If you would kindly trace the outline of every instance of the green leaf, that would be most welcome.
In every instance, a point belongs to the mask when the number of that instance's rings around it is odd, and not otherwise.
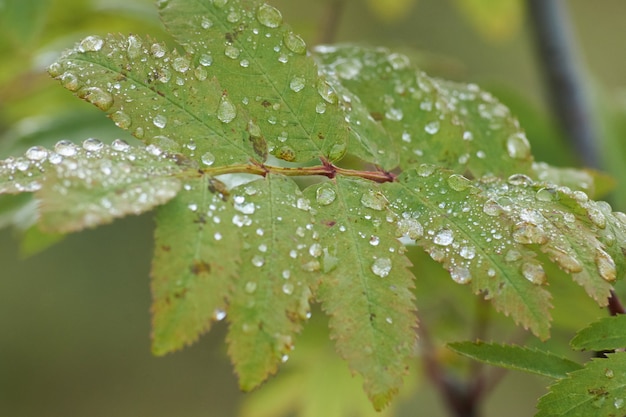
[[[532,159],[528,142],[516,119],[510,115],[509,110],[488,93],[482,91],[475,85],[466,85],[439,80],[428,76],[414,67],[407,56],[385,50],[344,45],[316,48],[315,54],[323,71],[335,77],[329,79],[342,96],[342,104],[345,109],[353,131],[354,140],[350,142],[348,152],[390,170],[398,165],[403,169],[408,169],[419,163],[430,163],[447,167],[459,173],[471,172],[476,178],[489,173],[496,175],[507,175],[515,173],[530,173]]]
[[[223,219],[232,225],[232,233],[237,233],[244,243],[240,252],[241,264],[237,279],[233,285],[228,307],[229,332],[227,337],[229,353],[239,378],[241,388],[247,391],[256,387],[277,370],[279,364],[288,359],[289,352],[293,349],[296,335],[309,315],[309,303],[314,285],[313,276],[304,270],[315,255],[314,250],[319,245],[312,231],[312,216],[309,203],[292,180],[282,176],[269,175],[265,178],[237,187],[231,193],[232,202],[238,213],[230,219]]]
[[[208,59],[213,63],[205,70],[219,79],[222,87],[239,112],[246,112],[258,131],[256,141],[264,142],[272,155],[287,161],[305,161],[323,156],[334,161],[344,154],[347,131],[343,113],[339,110],[337,94],[317,73],[317,68],[312,58],[306,55],[306,44],[283,20],[280,11],[262,1],[254,0],[231,0],[228,4],[220,2],[172,0],[163,3],[160,12],[166,26],[181,44],[195,53],[194,65]]]
[[[60,142],[53,153],[41,148],[36,148],[37,157],[42,156],[41,160],[31,161],[31,166],[25,172],[35,173],[27,188],[40,188],[35,195],[40,202],[40,225],[46,231],[69,232],[108,223],[117,218],[132,214],[140,214],[168,201],[175,196],[181,187],[180,180],[174,176],[182,170],[174,157],[153,146],[146,148],[133,148],[119,140],[108,146],[94,139],[87,139],[80,148],[68,142]],[[26,154],[33,153],[33,147]]]
[[[153,304],[152,308],[153,340],[152,350],[155,354],[160,355],[173,351],[193,342],[203,333],[209,330],[212,321],[223,319],[226,313],[227,303],[234,281],[239,273],[240,253],[242,243],[240,235],[232,232],[231,218],[237,213],[229,201],[229,195],[220,181],[205,177],[189,178],[184,181],[183,190],[169,203],[158,209],[156,221],[155,252],[152,268],[152,284]]]
[[[457,7],[461,10],[469,22],[473,25],[475,30],[484,37],[490,40],[502,40],[509,39],[517,33],[523,20],[524,10],[522,0],[501,0],[497,1],[485,0],[456,0]]]
[[[616,315],[618,316],[607,317],[593,323],[589,326],[579,331],[570,343],[573,348],[579,350],[594,350],[599,351],[604,350],[621,349],[626,347],[626,315]]]
[[[550,392],[539,400],[537,407],[539,411],[535,417],[560,417],[619,416],[624,415],[624,408],[626,404],[626,353],[621,352],[609,355],[607,359],[593,359],[582,369],[571,373],[568,378],[559,381],[550,387]]]
[[[323,272],[317,298],[321,301],[323,310],[330,316],[331,337],[335,340],[340,355],[346,359],[351,369],[364,377],[364,389],[377,409],[382,409],[401,386],[408,364],[414,353],[416,320],[414,314],[414,301],[411,292],[413,275],[407,269],[411,264],[404,255],[404,248],[395,238],[395,228],[389,221],[393,221],[385,197],[376,185],[364,180],[339,177],[334,180],[310,187],[305,192],[314,203],[319,226],[322,231],[320,235],[320,245],[314,248],[320,261],[314,266]]]
[[[545,351],[512,345],[504,345],[492,343],[476,342],[458,342],[448,344],[449,348],[458,353],[484,363],[509,369],[518,370],[558,379],[567,377],[567,374],[582,368],[582,366],[572,361]]]

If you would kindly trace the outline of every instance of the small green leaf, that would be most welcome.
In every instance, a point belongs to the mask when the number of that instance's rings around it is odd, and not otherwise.
[[[318,296],[324,310],[330,317],[331,336],[336,342],[337,350],[348,362],[351,369],[363,376],[365,390],[377,410],[382,409],[398,391],[410,359],[414,355],[416,322],[414,314],[414,301],[411,292],[413,276],[408,269],[410,262],[403,254],[404,248],[395,238],[395,226],[388,220],[394,218],[387,205],[387,201],[378,186],[364,180],[338,177],[334,180],[309,187],[305,192],[313,201],[321,231],[317,265],[323,271]]]
[[[231,199],[237,212],[231,219],[224,219],[231,227],[231,233],[237,233],[244,242],[240,253],[241,265],[237,279],[233,284],[228,309],[229,332],[227,337],[229,354],[239,377],[240,387],[247,391],[257,387],[271,374],[275,373],[280,363],[287,360],[290,352],[293,348],[296,335],[309,315],[309,300],[312,296],[313,280],[314,276],[306,271],[307,259],[314,256],[313,249],[318,245],[311,230],[313,220],[309,202],[291,179],[277,175],[268,175],[267,177],[238,187],[231,191]]]
[[[30,183],[42,188],[35,195],[40,201],[41,225],[46,231],[69,232],[108,223],[115,219],[131,214],[140,214],[168,201],[176,195],[181,186],[180,181],[174,176],[182,169],[174,157],[153,146],[146,148],[133,148],[119,140],[108,146],[94,139],[87,139],[81,148],[68,142],[63,142],[54,149],[58,152],[48,156],[47,162],[50,166],[43,172],[41,166],[32,169],[45,176],[42,187],[38,181]]]
[[[153,353],[160,355],[176,350],[194,342],[200,335],[209,329],[212,321],[222,319],[226,316],[227,304],[233,283],[239,271],[241,237],[232,231],[231,218],[237,213],[228,200],[228,194],[220,192],[220,181],[206,177],[185,179],[182,191],[167,204],[158,209],[156,221],[155,252],[152,268],[153,320]]]
[[[165,24],[178,41],[194,54],[190,59],[190,72],[201,71],[217,77],[237,112],[245,112],[249,117],[259,138],[266,142],[271,154],[286,161],[305,161],[323,156],[332,160],[340,158],[344,154],[347,131],[343,113],[339,108],[337,94],[319,73],[313,60],[307,53],[305,42],[284,23],[280,11],[260,0],[233,0],[226,2],[172,0],[161,3],[161,15]]]
[[[449,348],[458,353],[484,363],[509,369],[518,370],[558,379],[567,377],[567,374],[582,368],[582,366],[572,361],[545,351],[512,345],[504,345],[492,343],[474,342],[458,342],[448,344]]]
[[[573,348],[579,350],[594,350],[599,351],[604,350],[621,349],[626,347],[626,315],[616,315],[618,316],[607,317],[593,323],[587,327],[579,331],[570,343]]]
[[[626,353],[621,352],[609,355],[606,359],[593,359],[582,369],[571,373],[568,378],[560,380],[550,387],[550,392],[539,399],[537,407],[539,411],[535,417],[561,417],[620,416],[624,415],[626,407]]]

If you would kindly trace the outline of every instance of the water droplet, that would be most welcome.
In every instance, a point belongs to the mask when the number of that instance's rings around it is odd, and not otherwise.
[[[558,200],[559,198],[558,192],[556,189],[549,187],[541,187],[536,193],[535,198],[539,201],[547,202],[554,201]]]
[[[289,279],[291,275],[291,271],[287,269],[282,271],[282,275],[283,279]]]
[[[397,223],[396,237],[406,236],[412,240],[416,240],[423,236],[423,232],[424,232],[422,224],[418,221],[414,219],[410,218],[402,219]]]
[[[372,235],[370,238],[369,243],[370,245],[374,246],[378,246],[380,242],[380,238],[377,236]]]
[[[326,104],[323,102],[321,102],[316,105],[316,113],[321,114],[325,113],[326,109]]]
[[[461,175],[457,174],[453,174],[448,177],[447,182],[452,189],[457,191],[461,191],[465,190],[471,186],[471,181],[467,178]]]
[[[379,192],[373,190],[369,190],[363,194],[361,198],[361,204],[366,207],[379,211],[383,210],[387,204],[387,200],[383,194]]]
[[[89,138],[84,141],[82,145],[84,150],[92,152],[98,151],[102,149],[104,145],[100,140],[92,138]],[[59,153],[61,152],[56,151]]]
[[[306,211],[310,210],[310,202],[308,199],[304,198],[299,198],[296,202],[296,207],[301,210]]]
[[[448,229],[441,229],[435,236],[433,240],[434,243],[441,246],[447,246],[453,243],[454,239],[454,236],[452,231]]]
[[[606,369],[605,372],[605,376],[610,379],[614,378],[614,371],[611,369]]]
[[[226,56],[232,59],[237,59],[239,56],[241,51],[237,48],[231,45],[227,45],[225,48],[224,52],[225,56]]]
[[[213,313],[213,319],[217,321],[221,321],[222,320],[226,317],[227,313],[223,310],[219,309],[215,309]]]
[[[127,38],[127,42],[128,40],[127,53],[130,58],[135,58],[140,56],[143,52],[142,50],[143,46],[142,42],[138,37],[131,35]]]
[[[172,67],[177,71],[181,73],[184,73],[189,70],[189,67],[190,63],[188,59],[184,57],[178,57],[174,59],[172,63]]]
[[[594,207],[589,207],[587,210],[587,215],[590,220],[599,228],[604,229],[606,226],[606,219],[603,213],[598,209]]]
[[[32,161],[41,161],[45,159],[48,155],[48,151],[44,148],[40,146],[33,146],[27,150],[25,154],[26,158]]]
[[[615,281],[617,274],[616,267],[615,263],[613,259],[608,253],[601,249],[597,247],[595,257],[595,262],[599,273],[602,278],[609,282]]]
[[[470,260],[474,258],[476,254],[475,249],[474,247],[468,246],[462,246],[459,253],[461,257],[465,259]]]
[[[262,256],[258,255],[254,255],[252,259],[252,264],[257,267],[261,267],[264,265],[265,261],[265,260]]]
[[[318,257],[322,255],[323,251],[323,250],[322,246],[318,243],[313,243],[309,248],[309,254],[312,256],[317,258]]]
[[[282,23],[282,16],[279,10],[268,4],[262,4],[257,10],[256,16],[259,22],[263,25],[270,28],[275,28],[279,27]]]
[[[156,43],[155,43],[151,45],[150,50],[153,56],[157,58],[161,58],[165,55],[166,51],[166,50],[163,45]]]
[[[385,112],[385,116],[388,120],[397,121],[401,121],[403,118],[403,112],[401,109],[397,108],[391,108]]]
[[[556,247],[550,247],[545,249],[546,253],[550,256],[550,259],[557,263],[563,270],[569,273],[574,273],[582,271],[583,267],[577,259],[566,251],[560,248]]]
[[[104,40],[97,36],[88,36],[81,41],[78,48],[80,52],[96,52],[102,49],[104,44]]]
[[[515,225],[513,229],[512,236],[514,240],[518,243],[523,244],[544,244],[548,242],[549,238],[548,234],[544,230],[541,226],[532,223],[526,222],[520,222]]]
[[[409,58],[405,55],[398,53],[391,53],[387,58],[387,60],[394,70],[401,70],[406,68],[409,67],[410,63]]]
[[[194,203],[189,203],[187,207],[190,211],[195,212],[198,210],[198,205]]]
[[[436,168],[434,165],[430,164],[422,164],[418,167],[417,171],[418,175],[422,176],[423,177],[427,177],[433,174]]]
[[[320,79],[317,85],[317,89],[319,94],[323,100],[330,104],[335,104],[339,101],[336,93],[334,89],[325,81]]]
[[[514,185],[529,186],[533,184],[533,180],[528,176],[524,174],[514,174],[510,176],[509,176],[507,180],[509,184]]]
[[[624,404],[624,399],[620,398],[616,398],[614,401],[614,406],[616,409],[620,409],[623,408]]]
[[[212,55],[208,54],[202,54],[199,59],[199,64],[205,67],[210,66],[211,66],[213,62],[213,58]]]
[[[125,113],[122,111],[117,111],[110,115],[111,118],[117,126],[123,129],[128,129],[131,125],[132,122],[130,116]]]
[[[440,125],[439,121],[434,121],[429,123],[424,126],[424,130],[428,133],[432,135],[436,134],[439,130],[440,129]]]
[[[76,91],[80,88],[80,84],[78,79],[75,74],[68,72],[66,72],[61,75],[60,80],[63,86],[67,89],[71,91]]]
[[[257,287],[257,283],[253,281],[249,281],[245,284],[245,288],[244,288],[247,293],[254,293]]]
[[[222,238],[223,237],[221,233],[219,232],[215,232],[214,234],[214,238],[216,241],[220,241]]]
[[[152,121],[155,126],[159,128],[164,128],[167,124],[167,119],[165,116],[158,114],[160,115],[155,116]]]
[[[316,192],[316,201],[321,205],[325,206],[329,205],[335,201],[336,197],[336,192],[331,188],[327,186],[320,186]]]
[[[68,157],[70,156],[74,156],[77,152],[77,146],[73,143],[67,140],[59,140],[55,145],[55,152],[59,154],[60,155]]]
[[[543,285],[546,281],[546,275],[544,270],[541,264],[533,262],[525,262],[522,266],[522,273],[524,277],[532,283],[538,285]]]
[[[371,268],[372,272],[376,275],[383,278],[389,275],[392,268],[392,261],[388,258],[378,258],[372,263]]]
[[[255,206],[253,202],[245,203],[239,203],[235,202],[234,207],[234,209],[244,214],[253,214],[255,211]]]
[[[240,66],[244,68],[245,68],[249,67],[249,63],[250,64],[248,60],[246,59],[242,59],[240,62]]]
[[[291,32],[286,32],[283,38],[283,42],[288,49],[294,53],[302,55],[306,54],[306,44],[304,40],[298,35]]]
[[[53,62],[48,68],[48,72],[52,77],[56,78],[62,74],[62,65],[57,62]]]
[[[201,159],[202,163],[208,166],[211,166],[215,161],[215,156],[210,152],[206,152],[202,155]]]
[[[302,90],[305,86],[305,79],[301,77],[296,76],[291,79],[290,84],[290,89],[295,92],[298,92]]]
[[[462,136],[463,140],[468,141],[474,140],[473,139],[473,135],[471,131],[464,131],[463,135]]]
[[[213,22],[209,19],[206,17],[202,17],[201,22],[201,27],[206,30],[206,29],[210,29],[213,25]]]
[[[112,107],[114,100],[112,95],[98,87],[89,87],[84,89],[79,92],[80,97],[83,98],[103,111],[107,111]]]
[[[294,289],[294,285],[290,283],[286,283],[282,285],[282,289],[283,293],[287,295],[291,295],[293,293]]]
[[[237,110],[234,104],[229,100],[227,96],[223,95],[220,101],[217,111],[217,117],[221,122],[226,123],[230,123],[235,118],[237,114]]]
[[[451,268],[449,272],[451,276],[454,281],[460,284],[465,284],[469,283],[472,279],[471,274],[468,268],[459,266],[456,266]]]
[[[530,145],[524,133],[519,132],[512,135],[507,139],[506,145],[507,151],[510,157],[516,159],[526,159],[530,157]]]

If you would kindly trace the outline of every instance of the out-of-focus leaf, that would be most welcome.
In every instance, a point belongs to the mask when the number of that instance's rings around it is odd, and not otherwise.
[[[408,15],[411,9],[417,2],[417,0],[367,0],[368,7],[375,16],[384,22],[391,23],[399,20]]]
[[[574,349],[583,350],[595,350],[599,351],[626,348],[626,315],[616,315],[618,316],[607,317],[600,320],[579,331],[571,341],[571,345]]]
[[[519,31],[524,15],[524,6],[522,0],[456,0],[455,4],[472,25],[479,34],[489,40],[500,41],[508,39],[515,35]]]

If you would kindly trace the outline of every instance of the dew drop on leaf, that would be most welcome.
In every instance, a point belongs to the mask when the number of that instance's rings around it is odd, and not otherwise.
[[[172,67],[177,71],[181,73],[184,73],[189,70],[189,67],[190,63],[188,59],[184,57],[178,57],[174,59],[172,63]]]
[[[241,51],[237,48],[231,45],[226,45],[224,52],[225,56],[226,56],[232,59],[237,59],[239,56]]]
[[[452,279],[456,282],[460,284],[466,284],[470,282],[472,278],[469,269],[465,267],[459,266],[455,266],[450,269],[450,274]]]
[[[435,170],[435,166],[431,164],[422,164],[418,167],[417,171],[418,175],[422,176],[423,177],[427,177],[433,174]]]
[[[475,249],[474,247],[468,246],[462,246],[459,253],[461,257],[465,259],[470,260],[474,258],[476,254]]]
[[[25,154],[26,158],[32,161],[41,161],[45,159],[48,155],[48,151],[44,148],[40,146],[33,146],[27,150]]]
[[[283,270],[281,274],[284,280],[285,279],[289,279],[291,275],[291,271],[287,269],[285,270]]]
[[[319,94],[323,100],[330,104],[335,104],[339,101],[336,93],[332,87],[325,81],[320,79],[317,85],[317,89]]]
[[[384,277],[388,276],[392,268],[392,261],[388,258],[377,258],[371,266],[371,269],[374,274],[380,277]]]
[[[283,283],[282,289],[283,293],[287,295],[291,295],[293,293],[294,289],[294,285],[290,283],[285,283],[284,285]]]
[[[321,102],[316,105],[316,113],[321,114],[325,113],[326,109],[326,104],[323,102]]]
[[[510,262],[514,262],[521,259],[522,255],[518,250],[514,249],[509,249],[511,250],[508,250],[505,256],[505,261]]]
[[[436,134],[439,130],[440,129],[440,125],[439,121],[434,121],[426,124],[424,127],[425,132],[432,135]]]
[[[165,116],[158,114],[160,115],[155,116],[152,121],[154,125],[158,128],[165,128],[165,127],[167,124],[167,119]]]
[[[545,272],[543,268],[539,263],[531,262],[525,262],[522,266],[522,274],[526,279],[532,283],[538,285],[543,285],[546,281],[546,276]]]
[[[131,125],[131,117],[122,111],[116,111],[110,116],[114,123],[119,127],[123,129],[128,129]]]
[[[322,255],[323,251],[323,250],[322,246],[318,243],[313,243],[309,248],[309,254],[312,256],[317,258],[318,257]]]
[[[369,190],[362,194],[361,200],[361,204],[366,207],[375,210],[380,211],[384,209],[387,204],[387,200],[382,193],[371,190]]]
[[[595,262],[599,273],[602,278],[609,282],[615,281],[617,274],[615,262],[611,256],[603,250],[597,247],[595,257]]]
[[[606,219],[603,213],[598,209],[594,207],[589,207],[587,210],[587,215],[590,220],[598,227],[602,229],[606,228]]]
[[[96,52],[103,48],[104,43],[103,39],[97,36],[88,36],[81,41],[78,48],[80,52]]]
[[[423,236],[423,232],[424,232],[422,224],[418,221],[414,219],[410,218],[402,219],[397,223],[396,237],[407,236],[409,239],[414,240],[418,239]]]
[[[370,245],[374,246],[378,246],[380,243],[380,238],[377,236],[372,235],[370,238],[369,243]]]
[[[443,246],[448,246],[453,243],[454,239],[453,233],[451,230],[447,229],[442,229],[437,233],[433,239],[433,242],[438,245]]]
[[[509,184],[513,185],[528,186],[533,184],[533,180],[528,176],[524,174],[513,174],[509,176],[507,180]]]
[[[202,155],[201,160],[204,165],[211,166],[215,161],[215,156],[210,152],[206,152]]]
[[[89,138],[84,141],[82,145],[85,150],[92,152],[98,151],[102,149],[104,145],[100,140],[92,138]]]
[[[256,16],[259,22],[263,25],[270,28],[275,28],[279,27],[282,23],[282,16],[279,10],[270,5],[266,4],[262,4],[257,10]]]
[[[329,205],[335,201],[336,197],[336,193],[331,187],[322,186],[317,189],[316,194],[316,201],[321,205],[325,206]]]
[[[304,198],[298,198],[298,199],[296,202],[296,207],[301,210],[306,211],[310,210],[310,202],[308,199]]]
[[[66,72],[61,75],[60,80],[63,86],[70,91],[76,91],[80,88],[80,84],[77,77],[73,73],[67,72]]]
[[[102,111],[106,111],[112,107],[114,100],[112,95],[98,87],[89,87],[85,89],[80,91],[80,96],[97,107]]]
[[[213,319],[217,321],[221,321],[222,320],[226,317],[227,313],[223,310],[219,309],[215,309],[213,315]]]
[[[548,187],[542,187],[536,192],[535,197],[538,201],[548,202],[553,201],[555,201],[559,199],[558,191],[556,189]]]
[[[206,54],[202,54],[199,59],[199,64],[205,67],[210,66],[211,66],[213,62],[213,58],[212,55],[208,54],[204,53]]]
[[[402,120],[404,115],[402,110],[397,108],[390,108],[390,109],[386,111],[385,116],[388,120],[396,121],[400,121]]]
[[[290,89],[295,92],[298,92],[302,90],[305,86],[305,79],[301,77],[296,76],[291,79],[290,84]]]
[[[206,30],[209,29],[213,26],[213,22],[209,19],[206,17],[202,17],[201,22],[201,27]]]
[[[54,149],[57,154],[68,157],[70,156],[74,156],[77,152],[77,148],[75,144],[67,140],[61,140],[56,143]]]
[[[453,174],[448,177],[447,182],[452,189],[457,191],[461,191],[465,190],[471,186],[471,181],[467,178],[459,174]]]
[[[410,64],[409,58],[405,55],[398,53],[393,53],[387,56],[387,60],[394,70],[401,70],[407,68]]]
[[[616,398],[614,401],[614,407],[617,409],[622,409],[624,406],[624,399],[622,398]]]
[[[257,287],[257,283],[253,281],[250,281],[245,284],[245,288],[244,288],[247,293],[254,293]]]
[[[223,95],[218,106],[217,113],[217,117],[221,122],[226,123],[230,123],[235,118],[237,114],[237,110],[234,104],[229,100],[227,96]]]
[[[132,36],[129,36],[127,40],[128,40],[127,52],[129,57],[131,58],[135,58],[141,55],[142,53],[142,45],[143,47],[141,40],[135,36],[130,35]]]
[[[306,54],[306,44],[304,40],[298,35],[291,32],[286,32],[283,39],[285,45],[291,52],[302,55]]]
[[[513,229],[512,235],[513,239],[518,243],[523,244],[545,244],[549,239],[548,235],[541,226],[532,223],[526,222],[520,222],[515,225]]]
[[[524,133],[516,133],[508,137],[506,144],[507,151],[510,157],[516,159],[526,159],[530,157],[530,145]]]

